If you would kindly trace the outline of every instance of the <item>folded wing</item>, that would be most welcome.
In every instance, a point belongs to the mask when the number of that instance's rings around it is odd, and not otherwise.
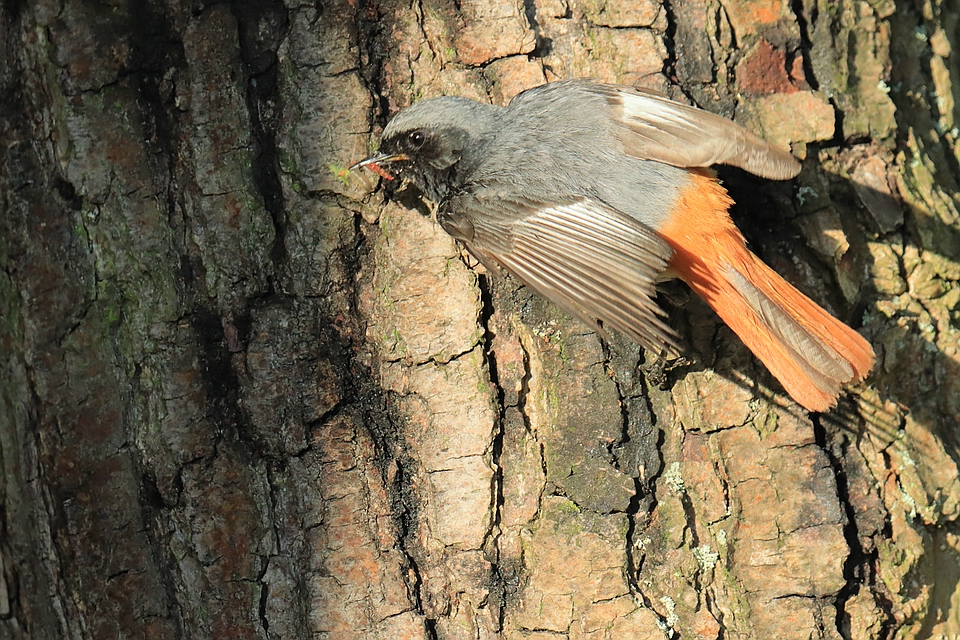
[[[771,145],[734,122],[712,113],[674,101],[654,91],[617,85],[592,84],[591,89],[604,95],[614,112],[614,119],[623,129],[618,133],[626,154],[634,157],[653,160],[680,167],[708,167],[714,164],[726,164],[736,166],[756,175],[770,179],[790,179],[799,173],[800,166],[790,153]]]
[[[564,309],[597,330],[613,327],[640,344],[656,351],[678,352],[674,333],[663,321],[664,314],[655,301],[655,282],[666,266],[672,251],[650,228],[597,201],[581,199],[562,204],[520,203],[499,199],[468,196],[449,202],[438,218],[446,231],[461,240],[476,257],[486,264],[497,264]]]

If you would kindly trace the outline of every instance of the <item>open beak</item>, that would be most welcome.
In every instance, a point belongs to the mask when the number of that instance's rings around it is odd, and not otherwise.
[[[372,168],[384,164],[399,161],[408,160],[409,158],[404,154],[400,153],[394,154],[378,153],[374,155],[358,162],[349,167],[350,171],[363,167],[370,167]]]
[[[390,173],[380,166],[381,164],[395,162],[409,159],[406,155],[401,153],[393,154],[379,153],[360,161],[350,166],[348,170],[352,170],[363,167],[366,167],[373,171],[386,180],[394,180],[395,176]]]

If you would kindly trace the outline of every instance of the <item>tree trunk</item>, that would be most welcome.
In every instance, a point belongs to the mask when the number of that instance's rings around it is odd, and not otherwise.
[[[527,638],[848,638],[859,640],[960,635],[960,445],[960,113],[959,0],[629,0],[476,0],[178,3],[11,0],[0,7],[0,345],[0,638]],[[504,104],[517,92],[545,81],[579,76],[646,85],[735,119],[804,159],[804,170],[792,183],[771,183],[721,168],[751,246],[778,271],[869,339],[879,355],[875,372],[828,415],[802,412],[706,306],[680,286],[668,286],[663,302],[687,346],[688,363],[666,370],[623,339],[598,337],[508,277],[484,272],[439,228],[409,189],[385,195],[373,174],[342,171],[366,154],[391,112],[421,98],[448,92]]]

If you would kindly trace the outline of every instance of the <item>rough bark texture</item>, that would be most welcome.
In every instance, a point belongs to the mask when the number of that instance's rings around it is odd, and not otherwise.
[[[953,638],[960,634],[960,339],[960,3],[956,0],[415,0],[363,0],[230,2],[6,0],[0,14],[0,638],[379,638],[386,639]],[[549,79],[583,76],[653,86],[735,119],[804,157],[804,171],[792,183],[770,184],[730,170],[721,174],[738,203],[735,216],[759,253],[781,273],[868,337],[878,352],[876,372],[833,413],[812,417],[799,410],[704,304],[674,286],[664,298],[692,361],[668,372],[647,363],[630,343],[602,340],[514,282],[477,271],[409,191],[386,198],[370,174],[343,175],[343,166],[364,156],[391,112],[422,97],[448,92],[503,103],[519,91]]]

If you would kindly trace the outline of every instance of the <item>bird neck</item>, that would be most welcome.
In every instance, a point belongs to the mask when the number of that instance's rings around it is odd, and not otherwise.
[[[434,202],[439,204],[463,191],[469,183],[477,168],[488,155],[490,147],[494,142],[494,133],[490,131],[483,134],[476,134],[472,136],[468,143],[463,145],[457,161],[442,168],[430,165],[421,168],[420,174],[416,182],[426,196]]]

